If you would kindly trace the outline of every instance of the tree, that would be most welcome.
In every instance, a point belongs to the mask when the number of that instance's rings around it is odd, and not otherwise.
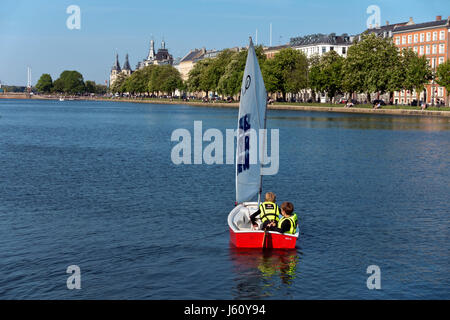
[[[247,50],[244,51],[236,52],[231,56],[229,61],[218,83],[217,88],[218,92],[224,95],[231,96],[235,96],[239,94],[241,90],[242,80],[244,72],[247,55]]]
[[[110,91],[113,93],[121,93],[128,92],[126,88],[125,81],[127,80],[127,76],[125,74],[121,73],[120,73],[110,87]]]
[[[95,89],[95,93],[100,94],[105,94],[107,91],[107,86],[105,85],[100,84],[96,84],[95,87],[96,87]]]
[[[450,92],[450,59],[445,62],[440,64],[437,69],[436,72],[436,79],[437,83],[445,88],[447,92],[447,99],[449,106],[450,104],[449,98]]]
[[[267,92],[281,92],[285,101],[286,93],[296,93],[307,87],[307,82],[308,62],[306,56],[300,51],[290,48],[280,50],[274,57],[275,58],[266,60],[265,65],[262,70],[263,76],[267,81]]]
[[[204,91],[208,92],[209,88],[208,87],[206,82],[205,84],[205,78],[203,75],[211,62],[211,59],[204,59],[197,62],[189,73],[189,77],[187,83],[188,90],[192,92]]]
[[[37,88],[38,92],[47,93],[51,92],[51,91],[53,88],[53,82],[51,76],[48,74],[42,74],[36,85],[36,90]]]
[[[94,81],[87,80],[85,84],[85,89],[87,93],[96,93],[96,85]]]
[[[165,65],[156,67],[156,71],[152,75],[151,82],[158,85],[154,87],[159,91],[167,93],[170,95],[177,89],[180,89],[182,86],[182,80],[179,71],[170,65]]]
[[[226,68],[231,61],[233,56],[233,52],[227,49],[223,51],[216,57],[210,60],[207,66],[203,72],[201,76],[200,81],[201,85],[205,91],[218,91],[219,87],[219,82],[222,76],[225,74]]]
[[[124,90],[133,94],[140,93],[148,93],[154,91],[158,91],[149,89],[149,83],[153,74],[155,70],[158,66],[156,65],[150,65],[140,69],[139,69],[132,73],[130,77],[126,78],[124,85]]]
[[[312,91],[315,101],[315,93],[323,90],[322,78],[320,64],[320,56],[316,54],[312,56],[311,56],[308,61],[309,66],[308,77],[308,86]]]
[[[54,91],[69,94],[80,94],[85,92],[85,85],[83,80],[83,76],[79,72],[75,71],[69,71],[67,70],[62,72],[60,76],[54,83]]]
[[[416,53],[411,50],[403,50],[401,58],[404,71],[404,79],[403,88],[410,91],[416,90],[417,100],[418,102],[420,99],[420,94],[423,90],[425,84],[431,80],[432,74],[429,64],[425,56],[419,57]]]
[[[370,93],[376,92],[383,93],[392,90],[392,77],[396,71],[396,67],[400,62],[398,50],[391,39],[378,37],[373,34],[368,35],[363,35],[362,40],[350,47],[344,65],[344,74],[343,83],[346,90],[350,92],[365,92],[368,96],[368,101],[370,101]]]
[[[265,86],[267,92],[272,93],[274,93],[280,91],[281,86],[280,85],[282,75],[278,72],[277,60],[273,59],[268,59],[262,64],[261,69]]]
[[[334,99],[337,93],[343,92],[343,76],[344,58],[342,57],[334,51],[329,51],[318,59],[310,60],[313,63],[309,73],[309,83],[312,89],[316,91],[323,91],[327,92],[328,96]]]
[[[234,96],[239,94],[241,87],[243,74],[244,70],[240,61],[238,53],[237,55],[236,53],[226,67],[224,73],[219,80],[217,90],[220,94],[228,96]]]
[[[236,52],[228,49],[223,51],[216,58],[209,58],[201,60],[195,64],[194,68],[190,71],[187,86],[188,90],[192,92],[203,91],[207,94],[211,91],[216,92],[223,95],[232,96],[239,94],[241,87],[244,70],[247,57],[247,50]],[[262,68],[265,58],[262,46],[255,46],[255,52],[261,67]]]

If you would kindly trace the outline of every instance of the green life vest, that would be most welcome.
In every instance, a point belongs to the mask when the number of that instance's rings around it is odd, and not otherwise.
[[[270,221],[274,221],[278,222],[279,220],[278,213],[279,215],[279,208],[276,203],[270,202],[264,202],[260,204],[260,217],[263,224],[266,220]]]
[[[290,223],[290,229],[284,233],[293,234],[297,233],[296,232],[297,225],[295,220],[293,216],[289,216],[291,217],[284,217],[280,220],[279,220],[278,224],[278,228],[281,229],[284,222],[284,221],[288,220]]]

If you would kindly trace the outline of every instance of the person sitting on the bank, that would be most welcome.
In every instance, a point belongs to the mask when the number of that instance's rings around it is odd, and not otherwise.
[[[281,206],[281,213],[283,217],[278,222],[272,221],[268,226],[269,230],[282,233],[295,234],[297,229],[298,223],[298,219],[297,215],[294,211],[294,205],[290,202],[284,202]]]
[[[256,222],[256,218],[258,215],[261,220],[262,224],[261,229],[266,229],[267,226],[273,221],[277,223],[279,219],[280,210],[277,204],[275,203],[276,199],[276,195],[272,192],[267,192],[265,195],[265,202],[261,203],[258,210],[250,216],[251,221],[254,229],[258,229],[258,225]]]

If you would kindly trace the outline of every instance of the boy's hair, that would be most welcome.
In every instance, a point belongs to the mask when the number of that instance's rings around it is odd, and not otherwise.
[[[292,203],[290,202],[283,202],[281,206],[281,209],[285,211],[287,213],[285,214],[291,215],[293,213],[294,209],[294,207]]]
[[[267,192],[265,195],[265,201],[271,202],[275,202],[276,200],[276,195],[272,192]]]

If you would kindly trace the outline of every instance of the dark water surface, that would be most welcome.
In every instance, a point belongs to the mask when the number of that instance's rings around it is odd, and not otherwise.
[[[293,202],[299,215],[301,234],[295,251],[236,250],[230,246],[226,218],[234,203],[234,167],[230,165],[174,165],[171,160],[171,133],[178,128],[186,128],[193,134],[193,120],[203,120],[203,128],[234,129],[237,124],[237,109],[215,109],[198,107],[104,102],[0,100],[0,299],[55,299],[303,299],[411,299],[450,298],[449,209],[450,155],[450,124],[448,119],[281,111],[268,111],[268,128],[280,128],[280,169],[277,175],[264,178],[264,191],[275,191],[279,203],[288,200]],[[68,290],[66,267],[77,264],[81,269],[81,290]],[[366,285],[368,265],[378,265],[381,270],[381,290],[369,290]]]

